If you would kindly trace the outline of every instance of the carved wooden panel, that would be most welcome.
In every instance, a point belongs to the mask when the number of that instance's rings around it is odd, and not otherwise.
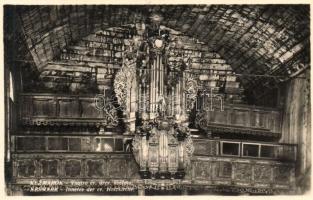
[[[282,166],[275,166],[274,169],[274,181],[282,184],[289,184],[291,175],[291,168],[288,166],[280,165]]]
[[[126,178],[127,176],[127,166],[125,160],[121,159],[111,159],[107,161],[107,164],[108,174],[110,178]]]
[[[57,177],[58,175],[58,160],[42,160],[40,161],[41,165],[41,175],[45,177]]]
[[[247,182],[251,181],[252,175],[252,168],[251,164],[247,163],[236,163],[235,168],[235,179],[239,180],[240,181],[247,181]]]
[[[33,107],[32,98],[27,96],[25,96],[21,98],[21,102],[22,100],[23,104],[21,104],[22,108],[21,112],[22,116],[28,117],[26,116],[32,116],[33,114]]]
[[[80,151],[82,150],[81,139],[82,138],[68,138],[69,146],[69,151]]]
[[[239,126],[244,126],[248,127],[250,126],[248,118],[249,114],[249,111],[241,110],[235,110],[237,109],[233,110],[232,115],[232,119],[231,117],[232,124]]]
[[[213,116],[211,116],[213,120],[212,121],[212,122],[217,123],[223,124],[227,123],[227,115],[228,113],[224,111],[218,110],[218,109],[212,112]]]
[[[201,141],[193,140],[195,149],[194,151],[194,155],[207,155],[209,156],[218,155],[218,142],[216,141]]]
[[[45,138],[41,137],[17,137],[16,140],[16,150],[19,151],[44,151],[46,147]]]
[[[54,99],[33,99],[33,115],[36,116],[49,117],[47,116],[52,117],[56,115],[56,103]]]
[[[17,173],[18,177],[35,177],[36,173],[36,168],[35,161],[33,160],[21,160],[17,162]]]
[[[61,99],[57,102],[59,102],[59,116],[62,117],[67,117],[72,118],[79,117],[80,115],[79,104],[77,99]]]
[[[273,112],[271,113],[272,119],[270,120],[272,124],[271,130],[274,132],[280,132],[281,130],[281,124],[280,122],[281,118],[280,113],[276,112]]]
[[[104,175],[104,161],[102,160],[88,160],[87,163],[87,176],[90,177],[103,177]]]
[[[70,177],[79,177],[81,174],[81,161],[79,160],[69,160],[65,161],[64,170],[65,172],[65,176]]]
[[[90,99],[83,99],[81,100],[82,110],[82,117],[85,118],[102,118],[103,116],[102,111],[97,110],[95,106],[94,101],[93,99],[89,100]]]
[[[253,127],[260,128],[266,128],[268,126],[267,123],[267,117],[266,113],[258,111],[253,111],[253,113],[251,117],[251,124]]]
[[[68,150],[68,138],[48,138],[48,150]]]
[[[21,120],[24,125],[47,125],[45,126],[66,125],[70,124],[73,125],[96,125],[94,126],[106,125],[117,126],[117,119],[116,113],[112,105],[106,107],[107,111],[105,112],[100,108],[96,109],[95,97],[91,96],[66,95],[46,94],[24,94],[20,96],[22,100],[25,99],[24,103],[21,108]]]
[[[232,172],[232,163],[230,162],[218,162],[216,167],[217,173],[216,172],[217,177],[222,178],[231,178]]]
[[[86,179],[100,178],[123,179],[127,178],[134,179],[141,179],[138,173],[139,167],[132,156],[120,156],[120,154],[103,155],[99,154],[62,154],[62,157],[56,154],[15,154],[12,158],[16,167],[14,175],[17,180],[24,181],[28,178],[41,176],[37,178],[66,178],[72,180],[80,180],[86,173]],[[295,166],[283,164],[278,161],[272,161],[266,160],[260,161],[238,158],[206,157],[203,156],[199,157],[194,156],[190,166],[186,168],[186,175],[184,180],[196,183],[206,184],[210,185],[212,180],[214,184],[230,186],[268,187],[290,187],[294,178],[294,173],[291,173]],[[81,156],[89,157],[86,161]],[[41,159],[38,161],[34,159],[39,158]]]
[[[271,167],[270,165],[261,165],[257,164],[255,165],[254,166],[254,180],[255,182],[270,183],[271,181],[271,176],[272,172]]]
[[[206,180],[210,179],[211,173],[211,166],[210,162],[207,162],[201,161],[199,162],[194,162],[194,169],[195,179],[204,180]]]
[[[259,129],[263,129],[275,133],[281,133],[280,127],[280,123],[281,117],[280,111],[274,108],[258,107],[253,107],[246,105],[231,105],[225,104],[222,112],[220,108],[214,107],[214,111],[211,111],[210,105],[208,110],[204,111],[202,110],[204,114],[200,116],[195,120],[206,122],[208,126],[212,127],[213,126],[222,125],[226,127],[226,128],[230,128],[235,125],[238,129],[238,125],[245,128],[252,128],[253,131],[262,131]],[[200,126],[204,127],[207,125],[205,124]]]

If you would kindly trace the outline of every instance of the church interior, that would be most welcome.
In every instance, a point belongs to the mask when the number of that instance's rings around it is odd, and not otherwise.
[[[310,189],[311,163],[310,44],[310,5],[57,5],[41,6],[4,5],[4,50],[5,114],[5,178],[7,195],[101,194],[105,195],[251,195],[303,194]]]

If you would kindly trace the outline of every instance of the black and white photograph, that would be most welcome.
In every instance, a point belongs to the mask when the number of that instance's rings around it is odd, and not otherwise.
[[[311,191],[311,104],[310,79],[311,73],[310,4],[196,4],[129,4],[78,4],[27,5],[3,4],[3,11],[3,103],[3,147],[4,185],[6,196],[80,196],[84,195],[103,196],[248,196],[304,195]]]

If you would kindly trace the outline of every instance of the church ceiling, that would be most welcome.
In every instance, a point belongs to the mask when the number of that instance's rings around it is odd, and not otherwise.
[[[112,27],[125,26],[138,23],[148,23],[154,17],[159,17],[162,25],[178,31],[185,35],[195,38],[204,43],[213,52],[217,52],[232,68],[239,77],[246,91],[254,94],[256,98],[274,85],[290,77],[309,62],[309,38],[310,34],[309,19],[309,6],[301,5],[281,5],[277,6],[269,5],[178,5],[120,6],[78,5],[76,6],[6,6],[5,11],[5,53],[6,61],[13,62],[15,66],[27,63],[33,63],[39,71],[50,62],[59,57],[63,49],[76,43],[81,39],[97,31]]]

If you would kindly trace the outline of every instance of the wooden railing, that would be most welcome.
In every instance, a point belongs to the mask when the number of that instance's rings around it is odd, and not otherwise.
[[[100,135],[86,136],[79,135],[56,136],[51,135],[47,136],[39,135],[15,135],[11,137],[12,144],[12,148],[15,152],[20,153],[27,152],[32,153],[36,152],[45,153],[58,153],[69,153],[73,152],[80,153],[127,153],[131,153],[131,147],[132,137],[128,136],[120,135],[105,135],[107,136]]]
[[[95,99],[96,95],[83,95],[49,94],[21,94],[20,97],[21,106],[20,109],[20,118],[21,122],[25,125],[60,125],[58,124],[67,125],[92,125],[115,126],[117,123],[117,118],[116,113],[114,109],[97,109],[95,103]]]
[[[15,152],[19,153],[28,152],[34,152],[47,153],[56,152],[69,153],[73,152],[82,153],[94,153],[98,152],[105,153],[122,153],[131,152],[132,136],[115,134],[111,135],[64,135],[60,136],[52,135],[26,135],[21,134],[17,135],[12,135],[11,138],[12,143],[11,145]],[[194,156],[228,157],[254,159],[263,159],[293,162],[297,160],[297,145],[288,144],[257,142],[252,142],[235,140],[201,139],[193,138],[194,152]]]
[[[293,189],[295,182],[295,167],[294,163],[286,163],[278,161],[264,160],[257,160],[242,158],[209,157],[203,156],[195,156],[192,162],[192,174],[187,174],[186,179],[190,178],[194,184],[217,186],[227,186],[230,190],[232,186],[243,187],[242,189],[247,189],[251,188],[260,189],[264,189],[270,193],[276,189]],[[251,193],[248,190],[247,193]]]
[[[280,110],[274,108],[260,107],[247,105],[237,104],[222,104],[220,105],[206,108],[206,109],[197,109],[197,116],[195,121],[197,126],[202,129],[206,130],[210,130],[214,132],[220,132],[225,133],[229,132],[238,133],[248,133],[265,135],[267,136],[280,137],[281,133],[281,114]]]
[[[279,161],[265,160],[258,160],[239,158],[196,156],[193,157],[184,180],[177,182],[177,180],[141,180],[138,171],[138,166],[131,154],[76,154],[70,153],[62,154],[39,154],[34,153],[32,154],[13,154],[13,184],[27,185],[30,186],[32,181],[49,180],[51,181],[56,180],[61,181],[63,186],[70,184],[71,181],[82,181],[87,183],[91,181],[122,180],[128,180],[135,185],[139,184],[161,186],[165,183],[176,184],[180,187],[188,186],[193,187],[198,187],[200,186],[221,189],[225,187],[226,191],[231,190],[246,193],[263,193],[272,194],[276,190],[290,190],[294,189],[295,179],[295,167],[293,163],[284,163]]]
[[[286,144],[264,143],[236,141],[199,139],[193,138],[195,150],[191,159],[191,163],[187,169],[184,180],[172,180],[168,179],[164,180],[142,180],[139,175],[139,168],[131,152],[131,143],[132,137],[123,135],[64,136],[30,135],[14,135],[11,140],[14,151],[12,152],[13,170],[13,184],[21,185],[25,188],[31,187],[33,181],[47,180],[51,181],[56,180],[62,182],[62,187],[70,185],[71,181],[78,182],[82,181],[87,183],[97,181],[128,180],[134,185],[142,184],[147,186],[152,185],[157,187],[166,184],[189,188],[206,187],[212,188],[214,193],[220,190],[226,192],[268,194],[272,194],[278,191],[290,191],[294,189],[295,183],[295,164],[296,146]],[[270,149],[264,149],[264,147],[270,147]],[[254,147],[248,146],[244,145],[254,145]]]
[[[195,149],[194,156],[212,156],[233,157],[237,157],[249,159],[266,159],[284,161],[292,162],[296,161],[297,157],[296,158],[297,152],[297,145],[293,144],[268,143],[264,142],[254,142],[231,140],[221,140],[199,139],[193,139]]]

